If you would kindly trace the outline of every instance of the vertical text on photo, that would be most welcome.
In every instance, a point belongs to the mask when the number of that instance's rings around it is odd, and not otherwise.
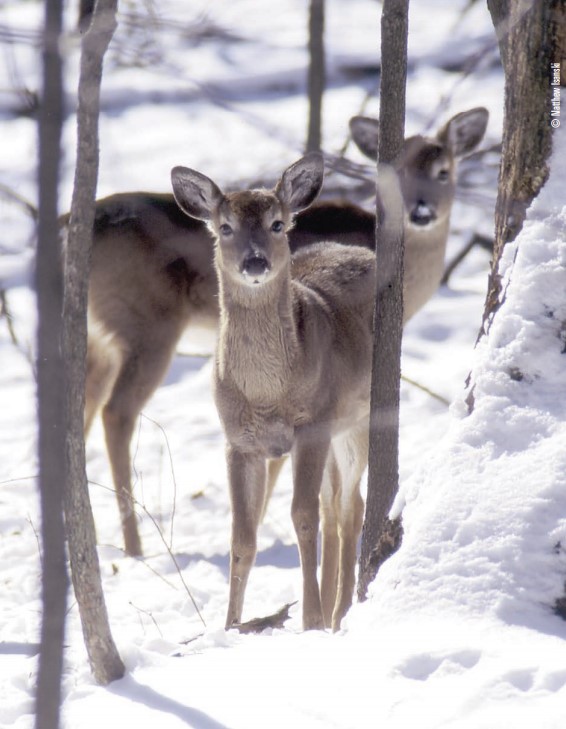
[[[551,98],[551,111],[550,113],[551,119],[550,123],[552,127],[556,128],[560,126],[560,113],[561,99],[560,76],[560,63],[550,63],[551,79],[551,83],[550,81],[552,91]]]

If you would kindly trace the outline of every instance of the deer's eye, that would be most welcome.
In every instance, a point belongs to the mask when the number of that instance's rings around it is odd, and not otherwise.
[[[442,169],[438,172],[437,179],[442,182],[446,182],[449,180],[450,174],[448,169]]]
[[[277,220],[272,223],[271,228],[272,231],[278,233],[283,231],[284,227],[284,225],[283,221]]]
[[[233,231],[230,225],[226,224],[222,224],[219,229],[222,236],[227,237],[231,235],[232,235]]]

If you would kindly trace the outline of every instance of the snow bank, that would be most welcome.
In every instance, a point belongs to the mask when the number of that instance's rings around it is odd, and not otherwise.
[[[405,534],[401,550],[383,567],[370,589],[370,600],[354,608],[346,619],[350,637],[395,635],[401,646],[411,644],[413,653],[401,667],[406,678],[427,683],[419,693],[420,711],[430,719],[420,726],[492,727],[496,726],[557,727],[560,715],[558,694],[566,699],[565,622],[554,613],[555,599],[564,593],[566,574],[566,210],[563,194],[566,172],[562,166],[564,131],[555,136],[551,178],[528,212],[526,223],[515,244],[506,248],[503,264],[505,299],[488,332],[475,351],[472,370],[473,410],[470,414],[464,396],[452,406],[453,419],[448,434],[420,471],[406,482],[394,509],[403,508]],[[442,688],[442,708],[437,706],[434,687]],[[458,708],[455,714],[448,708],[455,702]]]

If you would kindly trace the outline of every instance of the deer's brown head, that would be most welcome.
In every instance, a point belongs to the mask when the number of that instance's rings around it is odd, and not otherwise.
[[[316,198],[322,186],[323,178],[323,158],[317,153],[307,155],[286,169],[273,190],[250,190],[224,194],[214,182],[197,171],[182,167],[175,167],[172,171],[172,181],[175,198],[183,211],[193,217],[207,221],[217,241],[217,265],[225,275],[237,283],[254,287],[267,282],[288,265],[290,254],[287,237],[293,214],[308,207]]]
[[[425,228],[434,226],[438,222],[445,222],[450,213],[454,197],[456,182],[455,175],[456,161],[474,150],[483,138],[488,120],[488,111],[481,106],[455,115],[439,130],[435,137],[417,135],[406,139],[399,157],[394,164],[398,175],[405,208],[406,221],[409,226]],[[353,139],[361,151],[371,159],[377,159],[379,123],[376,119],[357,116],[349,120]]]

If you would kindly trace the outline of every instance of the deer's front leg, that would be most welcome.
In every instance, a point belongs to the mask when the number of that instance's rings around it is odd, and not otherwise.
[[[319,525],[319,496],[330,440],[328,433],[316,431],[311,427],[304,427],[298,431],[292,453],[294,490],[292,508],[292,517],[298,541],[303,578],[303,626],[305,630],[324,628],[319,587],[317,577],[317,541]]]
[[[227,449],[227,461],[232,513],[232,524],[229,603],[226,622],[227,629],[235,623],[241,622],[245,590],[249,574],[255,559],[257,547],[257,529],[264,508],[266,481],[266,466],[264,456],[240,451],[228,444]]]

